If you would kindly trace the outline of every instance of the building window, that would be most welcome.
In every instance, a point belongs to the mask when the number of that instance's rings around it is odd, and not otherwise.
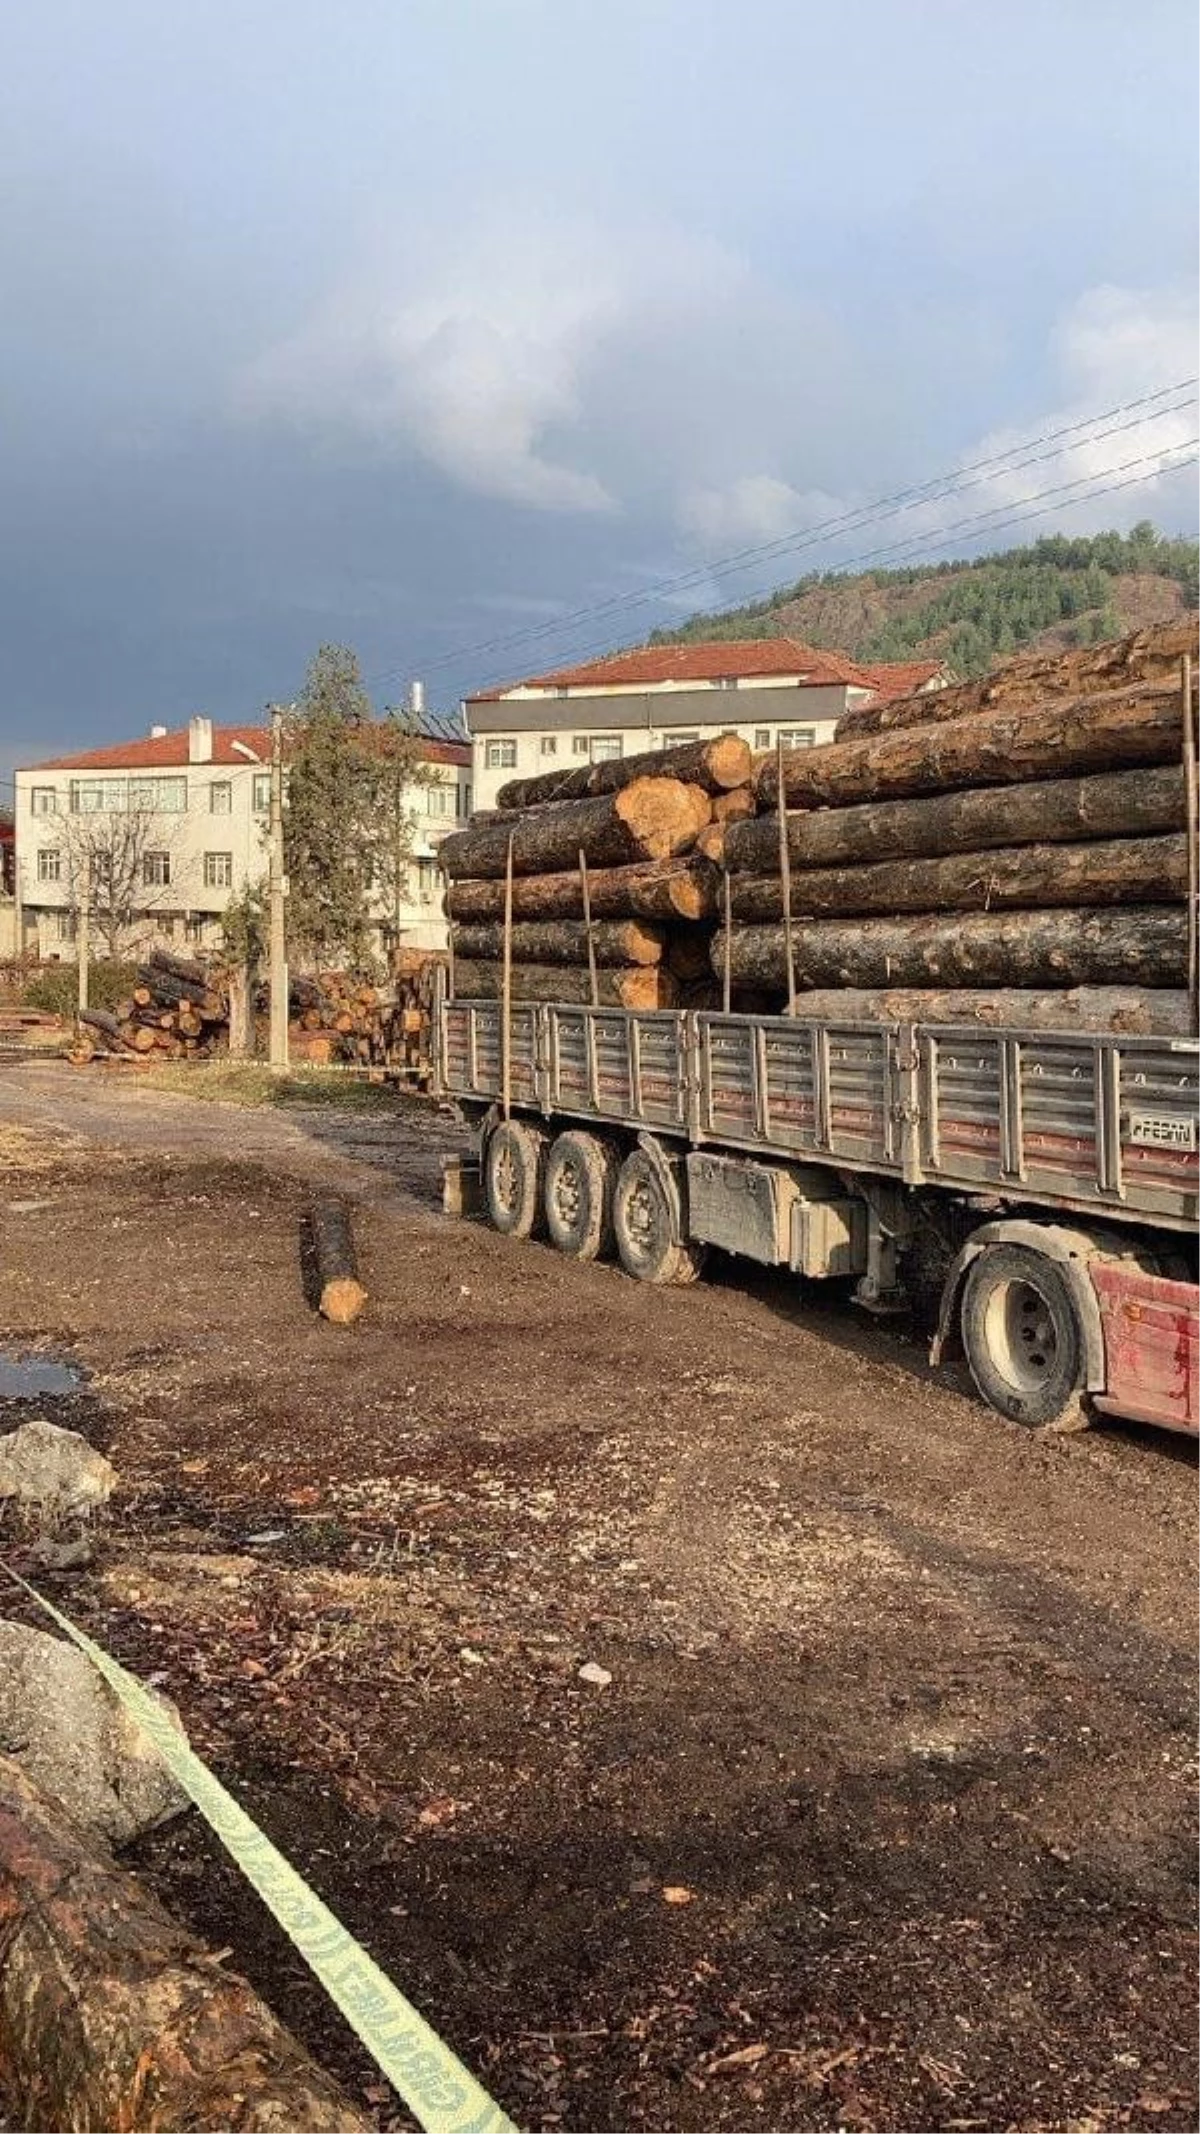
[[[816,741],[816,730],[812,726],[781,731],[780,739],[785,748],[809,748],[814,746]]]
[[[232,854],[227,852],[205,852],[204,857],[204,886],[210,888],[227,888],[232,886]]]
[[[168,914],[160,917],[157,921],[157,929],[163,939],[167,941],[173,941],[175,937],[176,925],[174,915]]]
[[[69,807],[72,814],[84,814],[121,811],[125,808],[127,791],[125,780],[120,779],[99,780],[71,780],[69,790]]]
[[[569,695],[569,687],[564,685],[555,686],[554,693],[555,697],[559,699],[567,699]]]
[[[143,887],[163,887],[169,885],[171,877],[170,854],[162,851],[153,851],[144,853],[142,863],[142,877]]]
[[[622,755],[622,740],[620,735],[597,735],[590,738],[590,757],[592,762],[598,762],[619,759]]]
[[[211,814],[230,814],[232,810],[232,781],[214,781],[209,784],[209,806]]]
[[[764,751],[770,748],[772,744],[770,729],[758,728],[755,732],[755,739],[754,746],[756,751]]]
[[[58,849],[43,849],[37,851],[37,881],[42,882],[59,882],[62,878],[62,853]]]
[[[77,913],[73,910],[61,910],[56,914],[57,926],[57,938],[62,942],[74,942],[77,937]]]
[[[472,800],[472,787],[469,782],[465,782],[458,788],[459,814],[461,820],[470,817]]]
[[[35,816],[47,816],[57,813],[57,794],[55,788],[31,788],[30,800],[31,804],[31,813]]]
[[[188,914],[185,921],[185,938],[192,943],[197,944],[203,942],[205,931],[205,920],[202,914]]]
[[[557,753],[557,735],[542,735],[540,742],[540,754],[544,757],[554,757]]]
[[[720,690],[736,690],[739,686],[739,679],[735,677],[718,677],[715,682],[715,687]]]
[[[517,743],[515,739],[490,740],[486,745],[485,762],[487,769],[511,769],[516,767],[517,759]]]
[[[146,777],[132,777],[129,782],[128,803],[131,810],[156,813],[186,811],[188,803],[187,777]]]
[[[664,747],[671,748],[700,742],[700,735],[698,730],[668,732],[664,737]]]
[[[430,785],[426,790],[426,812],[429,816],[439,818],[453,817],[456,812],[456,792],[454,787],[444,782],[439,782]]]
[[[588,757],[590,753],[590,737],[586,735],[574,735],[573,740],[573,754],[577,756]]]
[[[253,812],[264,815],[269,813],[270,805],[270,773],[256,773],[253,779],[252,800]]]
[[[437,885],[438,869],[435,860],[422,858],[417,861],[417,880],[418,894],[421,901],[427,902],[432,900]]]

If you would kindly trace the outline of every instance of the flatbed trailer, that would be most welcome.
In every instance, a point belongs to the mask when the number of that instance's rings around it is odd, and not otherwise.
[[[855,1301],[878,1313],[902,1308],[936,1271],[940,1292],[934,1362],[960,1337],[978,1391],[997,1410],[1028,1426],[1076,1427],[1104,1409],[1178,1430],[1196,1432],[1200,1310],[1196,1279],[1198,1054],[1196,1040],[915,1023],[808,1021],[784,1016],[630,1010],[444,999],[436,1015],[435,1085],[476,1127],[479,1188],[491,1223],[512,1236],[542,1235],[580,1260],[614,1249],[628,1273],[650,1281],[691,1280],[711,1247],[813,1278],[853,1280]]]

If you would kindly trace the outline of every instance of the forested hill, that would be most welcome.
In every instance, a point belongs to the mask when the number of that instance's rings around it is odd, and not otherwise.
[[[995,661],[1027,646],[1056,648],[1101,641],[1197,606],[1198,543],[1161,536],[1145,521],[1125,536],[1114,532],[1088,537],[1049,536],[1032,544],[980,558],[849,575],[831,571],[807,576],[760,601],[728,611],[695,616],[679,629],[655,631],[652,642],[786,635],[870,661],[939,657],[965,678],[984,672]]]

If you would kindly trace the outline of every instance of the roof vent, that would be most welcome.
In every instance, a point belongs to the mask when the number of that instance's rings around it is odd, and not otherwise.
[[[158,724],[153,724],[149,731],[149,738],[155,740],[159,740],[167,737],[168,729],[166,725]]]

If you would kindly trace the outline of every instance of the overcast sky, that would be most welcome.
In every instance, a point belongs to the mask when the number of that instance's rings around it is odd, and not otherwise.
[[[945,532],[957,522],[1105,472],[1132,485],[1030,522],[1028,529],[1194,520],[1192,477],[1143,478],[1197,430],[1193,409],[1159,401],[1029,469],[980,477],[969,491],[833,538],[811,530],[894,492],[1190,377],[1196,370],[1195,10],[1191,0],[838,0],[377,0],[9,0],[0,12],[0,469],[0,750],[6,764],[205,713],[231,720],[296,691],[321,640],[353,644],[384,702],[423,675],[431,702],[451,707],[465,689],[632,639],[651,626],[921,534],[962,551],[1024,539],[1026,530]],[[729,553],[809,530],[809,541],[733,574],[704,575]],[[575,614],[690,572],[675,594],[572,621]]]

